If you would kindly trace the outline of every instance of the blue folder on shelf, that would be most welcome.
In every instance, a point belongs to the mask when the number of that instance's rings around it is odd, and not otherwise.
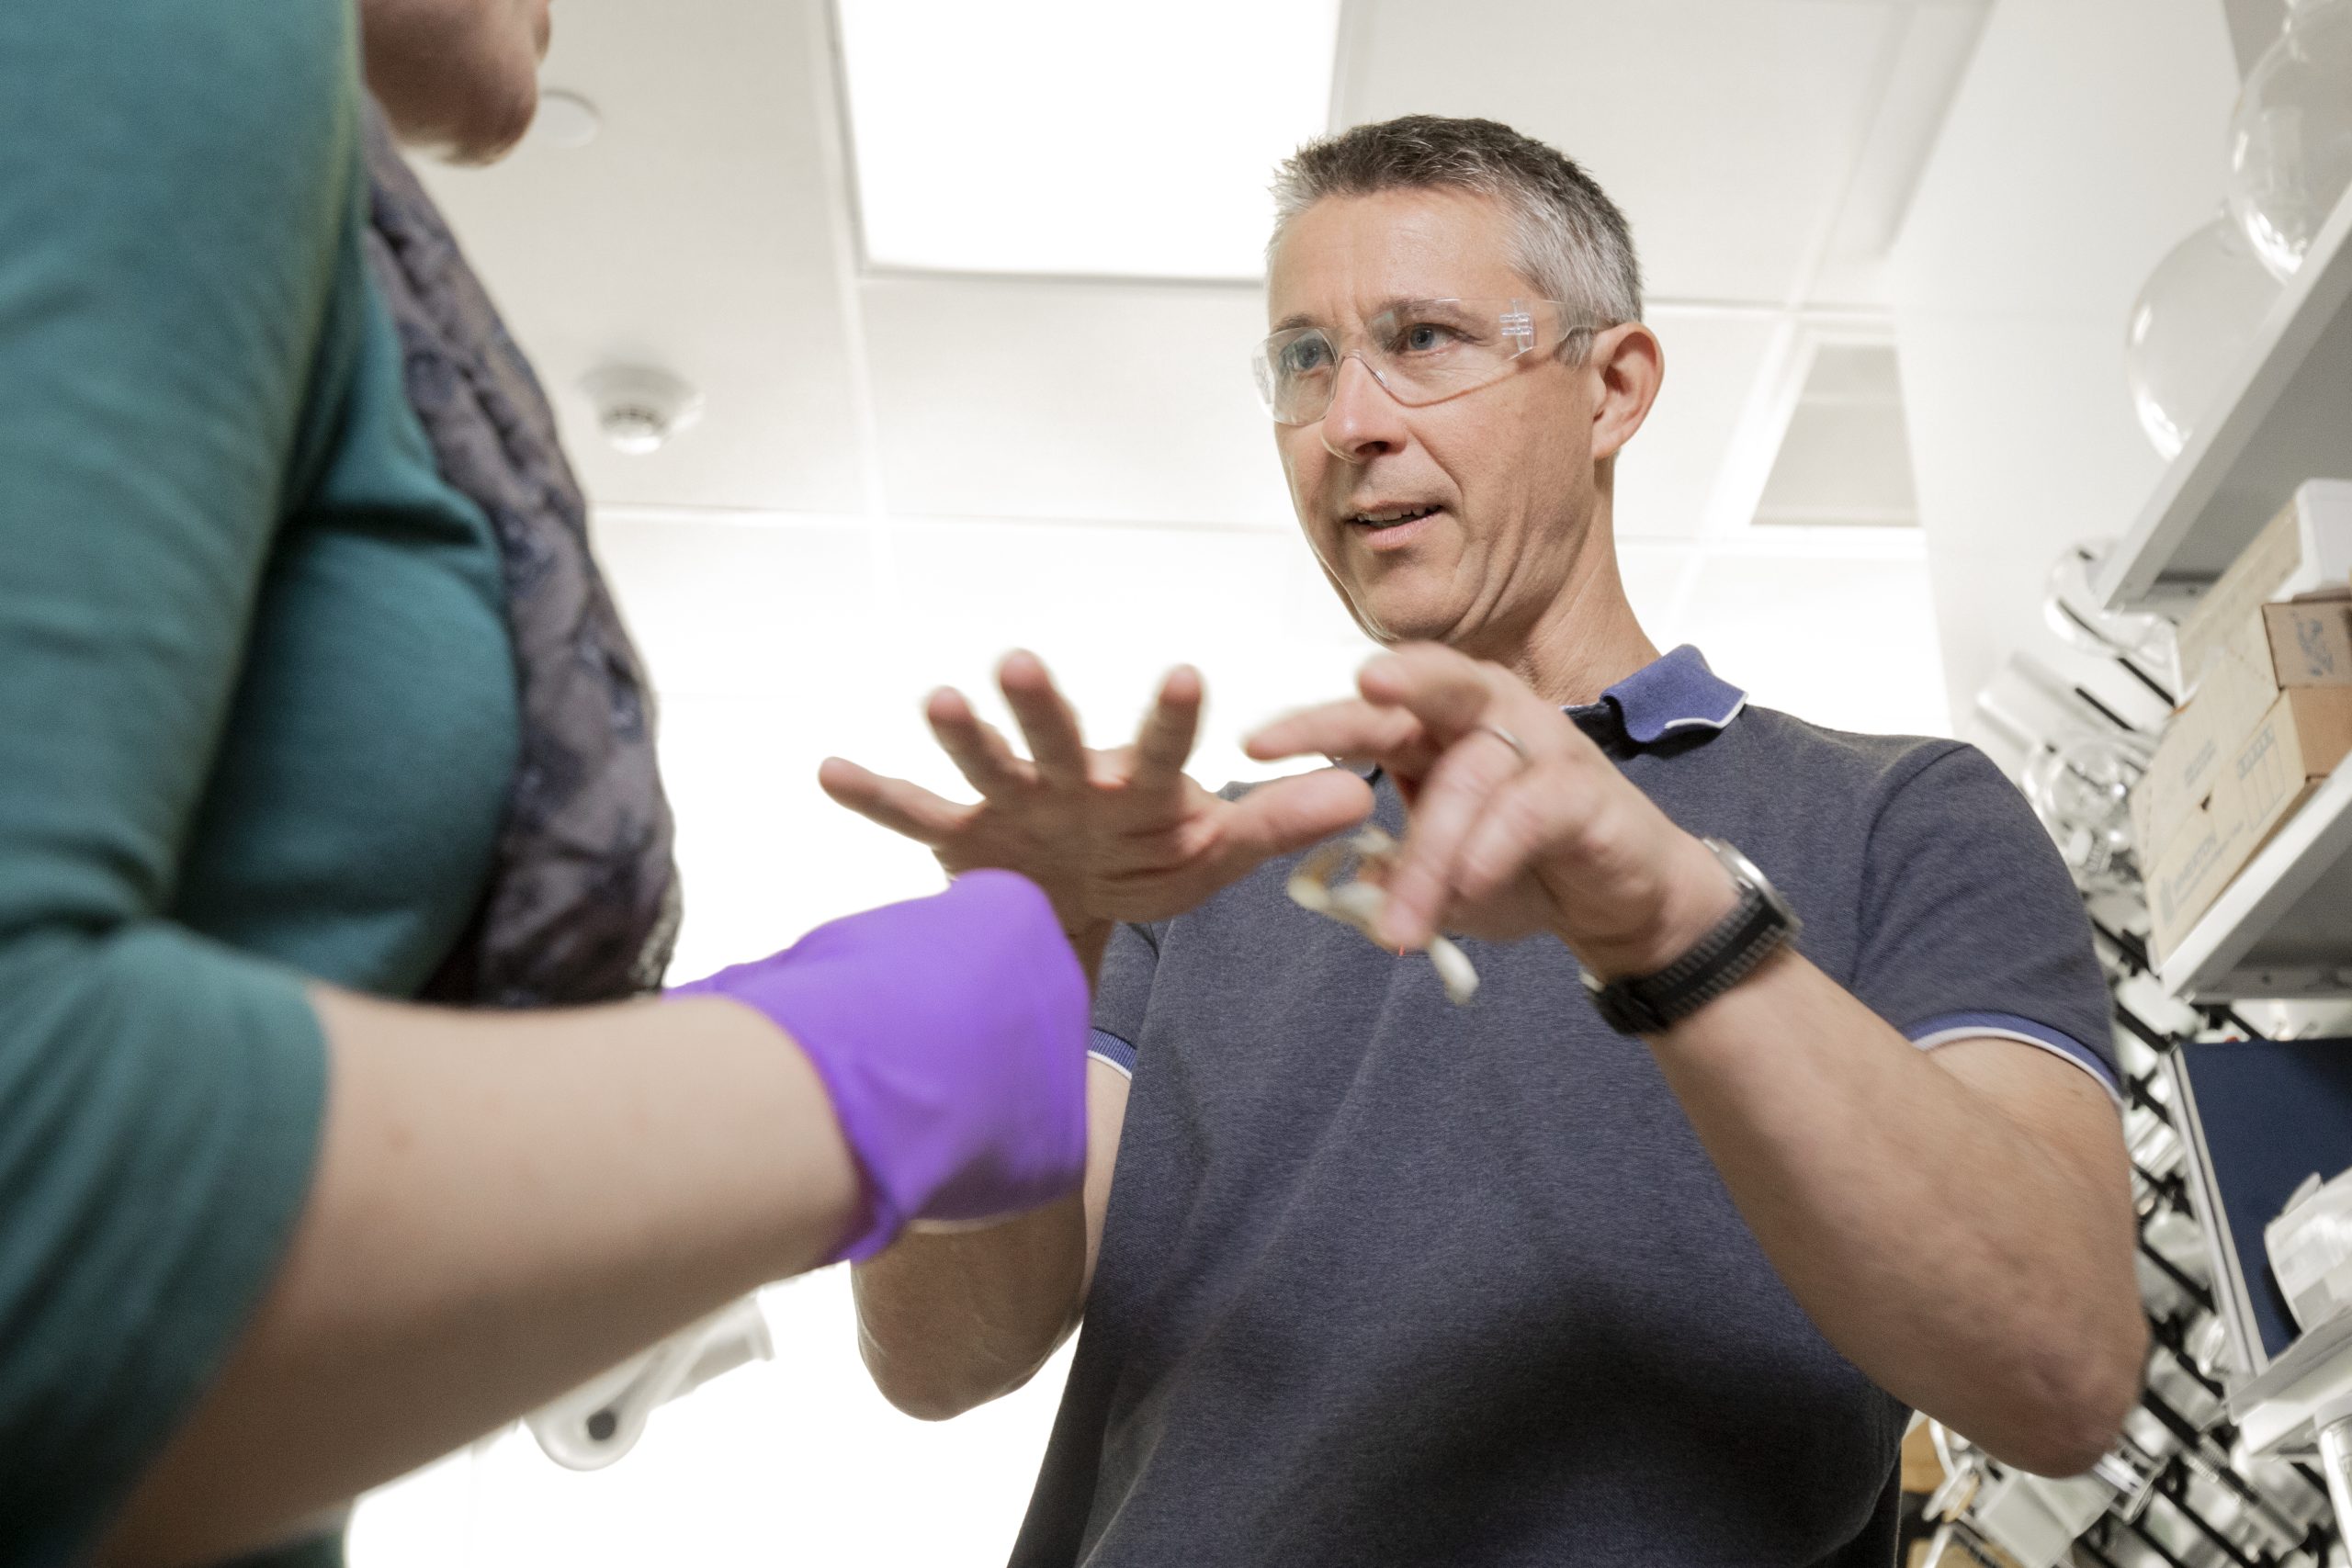
[[[2192,1201],[2207,1237],[2217,1306],[2239,1364],[2248,1375],[2258,1375],[2290,1347],[2301,1332],[2268,1263],[2263,1232],[2306,1178],[2315,1174],[2324,1179],[2352,1167],[2352,1039],[2186,1043],[2164,1060],[2188,1158]]]

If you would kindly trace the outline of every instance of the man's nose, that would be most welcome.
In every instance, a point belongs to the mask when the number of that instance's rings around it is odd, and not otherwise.
[[[1332,400],[1320,423],[1325,448],[1342,460],[1355,465],[1400,449],[1406,438],[1402,408],[1360,356],[1351,354],[1342,359],[1336,374]]]

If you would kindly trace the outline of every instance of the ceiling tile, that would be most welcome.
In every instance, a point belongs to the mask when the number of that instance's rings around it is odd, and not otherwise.
[[[888,608],[877,574],[874,534],[862,521],[827,524],[633,515],[602,508],[592,521],[592,540],[625,619],[645,659],[655,689],[666,699],[692,694],[774,695],[782,691],[833,691],[839,682],[816,675],[875,659]]]
[[[1257,288],[880,277],[865,285],[865,311],[887,491],[894,513],[1112,521],[1240,524],[1288,528],[1292,515],[1268,420],[1251,388],[1246,356],[1265,331],[1263,299]]]
[[[584,95],[602,111],[602,133],[587,147],[569,150],[529,141],[492,169],[426,168],[425,177],[557,402],[573,458],[598,501],[841,511],[864,504],[836,259],[839,217],[823,172],[815,0],[744,5],[724,0],[563,0],[543,81]],[[694,383],[708,400],[702,422],[649,457],[617,455],[598,438],[578,381],[596,364],[614,359],[649,361]]]
[[[1357,27],[1344,111],[1355,121],[1420,112],[1495,118],[1551,143],[1586,167],[1628,214],[1654,296],[1783,301],[1838,201],[1872,107],[1880,62],[1905,7],[1813,0],[1370,0],[1371,15]]]
[[[888,757],[942,776],[910,707],[932,685],[953,683],[987,707],[1002,709],[989,683],[994,663],[1010,648],[1029,647],[1057,671],[1096,745],[1126,739],[1164,671],[1183,661],[1203,671],[1210,702],[1194,773],[1211,784],[1282,771],[1243,759],[1238,744],[1245,730],[1287,708],[1348,694],[1355,669],[1375,650],[1354,628],[1301,542],[1289,532],[972,524],[904,525],[892,529],[899,670],[888,705],[908,705],[909,720]]]
[[[1649,418],[1619,459],[1614,512],[1621,536],[1693,538],[1702,534],[1719,473],[1762,371],[1776,327],[1771,320],[1757,315],[1724,315],[1659,309],[1647,316],[1665,350],[1665,378]]]

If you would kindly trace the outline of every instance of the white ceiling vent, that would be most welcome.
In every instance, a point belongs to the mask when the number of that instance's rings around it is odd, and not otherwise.
[[[1918,520],[1895,351],[1888,344],[1824,344],[1816,347],[1753,520],[1767,526],[1917,527]]]

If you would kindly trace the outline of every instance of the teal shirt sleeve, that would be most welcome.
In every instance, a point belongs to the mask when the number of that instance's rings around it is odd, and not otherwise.
[[[325,1090],[324,1048],[299,975],[204,939],[169,918],[179,869],[231,705],[275,528],[332,440],[343,336],[330,331],[334,277],[352,238],[357,96],[352,7],[268,0],[13,0],[0,7],[0,1562],[46,1563],[78,1558],[215,1372],[276,1266],[309,1183]]]

